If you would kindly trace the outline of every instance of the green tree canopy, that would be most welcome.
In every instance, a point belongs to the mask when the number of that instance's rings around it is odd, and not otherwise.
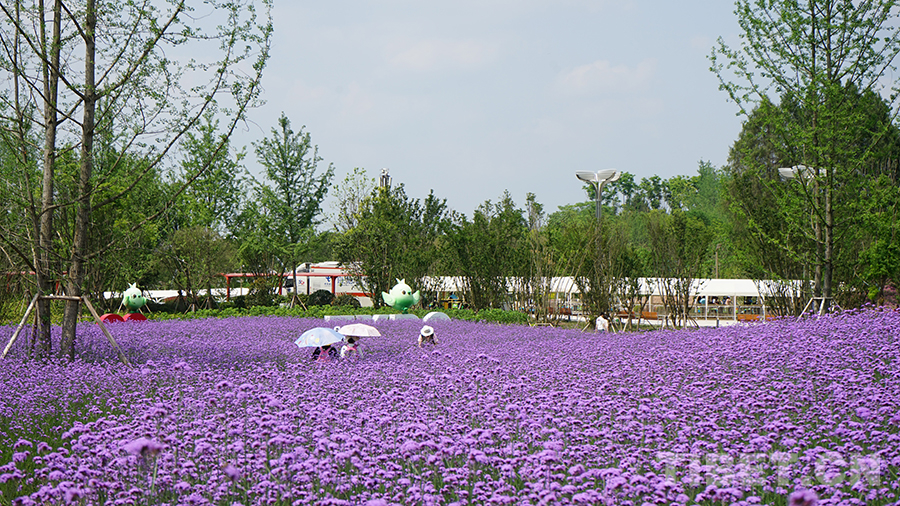
[[[279,273],[294,272],[294,287],[297,283],[295,270],[309,250],[309,239],[315,235],[314,226],[320,222],[321,207],[334,173],[333,166],[329,165],[324,171],[318,173],[318,164],[323,160],[318,154],[318,147],[312,144],[310,132],[303,132],[303,127],[297,132],[293,131],[290,120],[283,113],[278,121],[278,127],[272,129],[270,137],[254,144],[257,158],[265,171],[265,180],[256,182],[255,189],[258,210],[265,214],[265,218],[258,221],[258,227],[266,232],[264,241],[280,261],[278,267]],[[260,239],[259,234],[253,234],[255,238]]]
[[[178,197],[176,207],[175,229],[198,227],[209,228],[221,233],[227,233],[234,224],[244,193],[242,173],[246,172],[240,162],[244,157],[243,152],[232,153],[228,136],[219,132],[219,122],[211,113],[206,115],[194,130],[188,131],[182,144],[183,157],[180,166],[181,171],[172,182],[173,191],[183,190]]]
[[[349,267],[356,281],[369,293],[373,294],[375,307],[382,306],[381,293],[388,292],[398,279],[404,279],[415,290],[432,291],[429,287],[422,286],[425,276],[438,273],[436,269],[439,258],[440,239],[445,231],[448,223],[448,212],[445,200],[438,199],[432,191],[424,201],[407,197],[403,184],[392,188],[379,187],[375,192],[360,203],[355,226],[343,233],[337,242],[336,249],[340,262]]]
[[[798,192],[773,190],[777,204],[787,205],[790,199],[801,197],[808,212],[784,215],[786,226],[799,231],[813,229],[816,294],[830,301],[834,287],[833,278],[837,257],[835,241],[854,225],[852,216],[843,213],[837,203],[860,193],[865,184],[860,177],[880,156],[876,147],[892,128],[890,123],[870,123],[865,119],[872,111],[870,93],[888,97],[890,107],[896,105],[897,93],[885,93],[881,85],[891,72],[900,49],[900,13],[894,0],[855,2],[848,0],[737,0],[736,9],[742,40],[738,48],[729,47],[722,39],[711,54],[712,70],[719,78],[721,87],[746,115],[756,114],[754,129],[763,133],[777,154],[763,165],[768,172],[802,165],[813,169],[793,182]],[[765,149],[746,154],[759,160]],[[779,108],[771,107],[779,100]]]

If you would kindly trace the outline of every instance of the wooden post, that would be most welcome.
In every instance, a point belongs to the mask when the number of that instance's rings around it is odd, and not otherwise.
[[[29,315],[34,308],[35,305],[39,298],[37,293],[33,298],[28,306],[24,315],[18,326],[14,332],[5,348],[0,356],[0,359],[4,359],[7,354],[16,340],[24,325]]]
[[[16,340],[28,316],[33,309],[37,301],[42,299],[47,300],[55,300],[78,301],[83,302],[116,352],[120,360],[127,365],[131,365],[127,358],[121,350],[92,305],[86,296],[77,297],[73,296],[50,295],[46,296],[35,295],[28,307],[20,323],[0,357],[0,360],[4,358]]]
[[[105,336],[116,351],[120,360],[126,365],[130,365],[130,364],[127,358],[118,346],[116,342],[106,327],[87,297],[88,296],[82,296],[81,298],[100,327]]]

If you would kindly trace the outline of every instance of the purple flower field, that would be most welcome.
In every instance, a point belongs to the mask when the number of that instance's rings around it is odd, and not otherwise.
[[[73,363],[24,361],[28,339],[21,339],[0,366],[0,504],[369,504],[713,504],[899,504],[900,429],[900,312],[864,310],[818,319],[785,320],[726,328],[609,335],[541,327],[502,326],[455,321],[433,324],[440,344],[423,350],[415,346],[421,321],[378,322],[382,337],[364,338],[362,360],[314,362],[291,342],[310,327],[326,325],[322,320],[272,317],[117,323],[109,327],[134,367],[123,366],[95,324],[79,326],[79,360]],[[4,347],[14,329],[0,326],[0,342]]]

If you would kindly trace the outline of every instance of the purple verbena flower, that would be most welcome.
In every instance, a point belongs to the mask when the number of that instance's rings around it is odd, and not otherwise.
[[[818,496],[813,490],[803,490],[801,491],[796,491],[790,494],[788,500],[788,506],[816,506],[818,503]]]
[[[231,464],[227,464],[223,470],[227,477],[233,482],[235,482],[241,479],[241,474],[239,470],[235,466]]]
[[[164,447],[163,445],[153,440],[144,437],[140,437],[124,445],[123,447],[128,453],[144,457],[157,455]]]

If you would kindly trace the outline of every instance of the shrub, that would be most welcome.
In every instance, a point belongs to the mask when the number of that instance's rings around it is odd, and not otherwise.
[[[222,304],[221,307],[224,309],[230,308],[230,307],[243,309],[247,307],[245,295],[241,295],[239,296],[231,297],[230,300]]]
[[[279,316],[317,318],[322,318],[327,315],[355,315],[396,314],[397,310],[387,307],[378,308],[331,304],[315,305],[310,302],[315,299],[314,294],[310,295],[305,308],[299,305],[291,306],[264,306],[240,307],[223,302],[218,310],[199,309],[196,311],[179,313],[155,312],[148,314],[148,318],[158,320],[206,318],[211,317],[222,318],[248,316]],[[447,309],[442,311],[455,320],[505,324],[526,325],[530,323],[529,316],[525,313],[498,309],[475,311],[468,309]],[[422,318],[432,310],[411,308],[410,313]],[[301,299],[306,297],[301,294]],[[330,292],[324,291],[330,296]]]
[[[274,306],[276,295],[272,286],[272,281],[266,277],[255,277],[250,284],[249,290],[245,298],[245,303],[247,307],[259,306],[268,307]]]
[[[332,306],[337,306],[358,308],[362,306],[356,298],[351,295],[347,294],[343,294],[334,298],[334,299],[331,303]]]
[[[330,291],[324,290],[318,290],[309,295],[308,301],[308,306],[323,306],[330,305],[334,299],[334,295]]]

